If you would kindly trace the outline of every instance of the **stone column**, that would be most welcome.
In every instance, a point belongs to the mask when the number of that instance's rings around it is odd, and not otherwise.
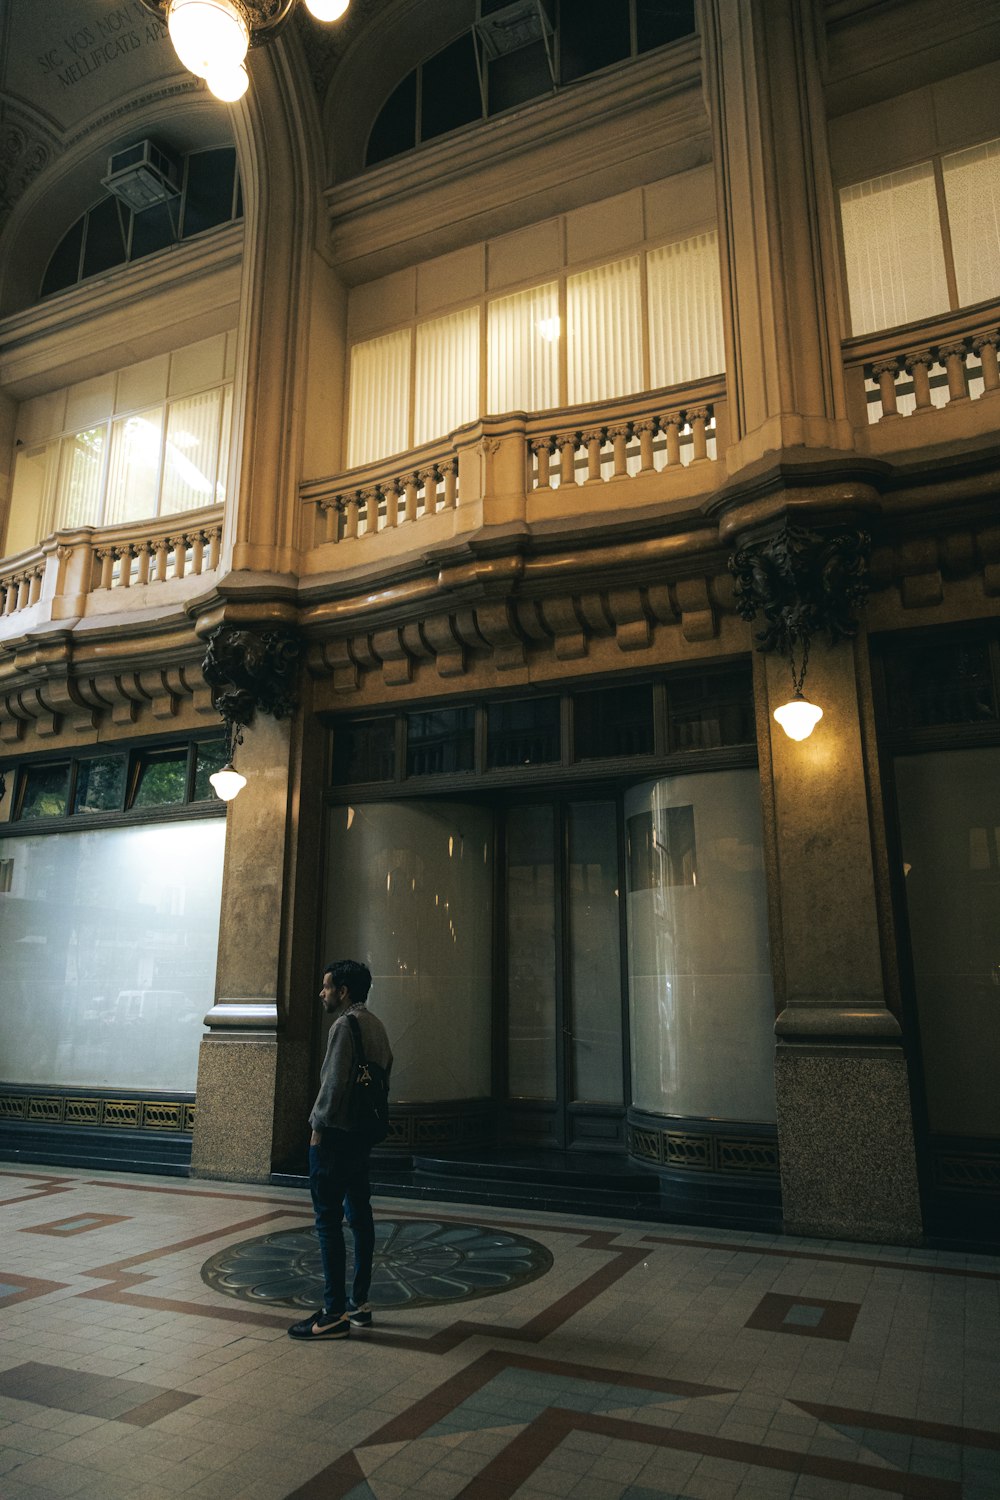
[[[842,450],[852,445],[840,348],[839,263],[820,64],[822,18],[811,0],[704,0],[701,11],[705,51],[705,86],[713,133],[726,338],[727,391],[732,445],[726,456],[731,474],[769,453],[797,446]]]
[[[236,761],[248,784],[229,805],[216,982],[216,1004],[205,1020],[210,1029],[200,1048],[191,1172],[196,1176],[258,1182],[267,1182],[271,1170],[278,1060],[278,1028],[282,922],[287,849],[292,813],[290,791],[291,721],[258,713],[238,752]]]
[[[776,1022],[776,1093],[784,1220],[788,1232],[879,1241],[918,1242],[921,1228],[908,1078],[899,1024],[885,1002],[882,945],[891,935],[879,930],[871,800],[863,743],[863,722],[870,714],[866,648],[843,642],[832,648],[813,643],[804,695],[824,709],[824,716],[808,740],[789,740],[772,717],[773,709],[791,696],[788,662],[777,655],[757,659],[758,692],[767,705],[760,717],[762,767],[773,766],[770,808],[772,918],[778,928],[774,950],[775,984],[780,1010]]]

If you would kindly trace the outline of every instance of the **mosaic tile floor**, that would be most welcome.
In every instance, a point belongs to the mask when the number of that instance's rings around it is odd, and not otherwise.
[[[5,1500],[162,1500],[181,1495],[258,1500],[396,1500],[403,1496],[591,1500],[854,1500],[895,1495],[930,1500],[997,1500],[1000,1495],[1000,1259],[438,1204],[381,1201],[376,1211],[412,1244],[474,1224],[495,1240],[536,1242],[552,1257],[533,1279],[467,1300],[384,1306],[371,1333],[309,1347],[285,1337],[295,1311],[225,1293],[201,1279],[206,1262],[227,1260],[236,1247],[287,1231],[301,1235],[311,1218],[305,1194],[288,1190],[0,1165],[0,1495]]]

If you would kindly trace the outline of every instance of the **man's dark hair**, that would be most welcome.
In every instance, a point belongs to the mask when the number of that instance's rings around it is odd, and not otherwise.
[[[327,963],[322,973],[331,975],[333,989],[346,987],[352,1003],[357,1004],[365,1003],[372,984],[371,972],[366,965],[353,960],[341,960]]]

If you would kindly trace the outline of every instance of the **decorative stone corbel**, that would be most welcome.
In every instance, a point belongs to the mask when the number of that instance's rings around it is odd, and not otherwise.
[[[738,549],[729,560],[729,568],[734,577],[736,610],[744,620],[752,623],[759,612],[764,616],[764,628],[755,634],[760,652],[778,651],[792,659],[795,650],[807,649],[810,638],[825,631],[831,645],[854,636],[858,628],[857,613],[867,600],[869,584],[870,535],[865,531],[845,529],[825,532],[787,524],[769,537]]]
[[[243,729],[251,724],[257,710],[279,718],[291,715],[296,705],[296,677],[302,645],[297,634],[288,628],[253,629],[221,625],[211,632],[202,668],[203,674],[212,691],[212,703],[226,726],[227,759],[231,759],[232,749],[241,742]]]

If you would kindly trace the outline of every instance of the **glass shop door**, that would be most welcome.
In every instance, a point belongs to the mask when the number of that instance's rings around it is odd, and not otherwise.
[[[621,949],[620,820],[617,800],[556,800],[509,805],[502,814],[504,898],[499,984],[505,1003],[501,1066],[505,1083],[501,1137],[512,1143],[600,1149],[624,1145],[623,1007]]]

